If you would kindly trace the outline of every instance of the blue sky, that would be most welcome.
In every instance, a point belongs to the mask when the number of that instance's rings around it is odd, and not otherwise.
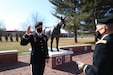
[[[21,29],[21,25],[24,21],[25,23],[29,17],[34,12],[38,12],[38,13],[42,18],[43,16],[44,22],[44,26],[50,26],[48,27],[53,26],[55,25],[53,24],[55,24],[57,20],[57,19],[50,13],[54,11],[53,6],[48,0],[0,0],[0,19],[3,20],[4,20],[4,21],[6,25],[7,26],[5,26],[7,30],[12,30],[16,29],[21,30],[22,28]]]

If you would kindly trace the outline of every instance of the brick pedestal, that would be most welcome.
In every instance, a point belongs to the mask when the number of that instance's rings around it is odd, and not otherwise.
[[[81,44],[77,45],[72,45],[64,46],[60,46],[60,49],[67,50],[72,50],[74,53],[79,52],[85,51],[92,50],[91,44]]]
[[[52,53],[49,49],[49,54],[50,58],[49,63],[46,64],[47,66],[51,68],[56,68],[54,67],[58,66],[72,62],[72,57],[73,51],[65,50],[60,49],[59,53],[55,48],[53,48],[53,52]]]
[[[0,51],[0,64],[9,63],[13,62],[17,62],[18,58],[18,50],[9,50],[5,51]]]

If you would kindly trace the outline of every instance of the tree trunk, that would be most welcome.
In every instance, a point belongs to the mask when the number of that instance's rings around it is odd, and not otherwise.
[[[74,35],[75,35],[74,39],[75,43],[79,42],[77,40],[77,32],[75,28]]]
[[[98,22],[97,17],[95,18],[97,19],[94,19],[95,30],[96,32],[96,26]],[[96,36],[96,33],[94,33],[95,37],[94,39],[96,43],[98,40]]]

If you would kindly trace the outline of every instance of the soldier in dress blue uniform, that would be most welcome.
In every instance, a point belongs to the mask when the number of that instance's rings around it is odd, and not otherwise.
[[[97,37],[101,39],[100,40],[96,42],[96,44],[93,57],[93,61],[92,65],[89,65],[82,62],[78,62],[77,60],[78,68],[88,75],[113,75],[113,17],[109,17],[101,21],[97,24],[96,29]]]
[[[31,33],[30,26],[28,27],[26,32],[21,40],[20,44],[23,45],[28,45],[26,44],[30,43],[32,48],[30,49],[32,49],[31,52],[31,58],[30,63],[32,67],[31,66],[32,70],[32,75],[43,75],[45,66],[45,62],[48,62],[49,60],[48,61],[49,57],[48,52],[47,37],[46,35],[42,34],[42,22],[39,22],[35,24],[36,33],[35,31],[35,33]]]

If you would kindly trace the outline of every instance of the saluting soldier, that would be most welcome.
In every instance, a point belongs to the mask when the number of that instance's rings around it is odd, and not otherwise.
[[[48,64],[49,59],[48,61],[49,57],[48,52],[47,37],[46,35],[42,34],[42,24],[43,26],[42,22],[39,22],[35,24],[35,31],[36,29],[35,33],[31,33],[30,26],[28,27],[26,32],[21,40],[20,44],[23,45],[27,45],[29,42],[31,45],[31,58],[30,63],[32,67],[31,66],[32,70],[32,75],[43,75],[45,66],[45,62],[47,62]]]
[[[80,62],[77,61],[79,69],[83,71],[85,73],[87,74],[85,75],[113,75],[113,17],[108,17],[108,18],[101,21],[97,24],[96,29],[97,37],[101,39],[100,40],[96,42],[96,44],[93,57],[93,61],[92,65],[90,65]]]

